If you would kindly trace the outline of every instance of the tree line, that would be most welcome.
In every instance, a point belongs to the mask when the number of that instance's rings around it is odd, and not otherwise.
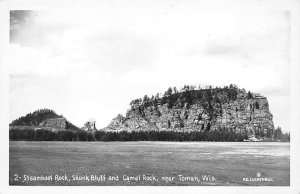
[[[129,132],[125,131],[117,132],[112,132],[98,131],[94,132],[80,131],[81,132],[65,131],[53,132],[48,130],[38,129],[39,130],[27,129],[11,129],[9,132],[9,139],[15,141],[103,141],[107,142],[108,141],[180,141],[178,142],[187,141],[206,141],[229,142],[240,142],[248,139],[248,135],[229,131],[220,131],[216,130],[212,131],[200,131],[186,132],[164,131],[135,131]]]
[[[218,103],[222,103],[227,102],[230,100],[236,100],[238,92],[246,93],[246,90],[238,88],[235,84],[231,84],[228,86],[221,87],[217,87],[207,86],[203,87],[200,85],[197,87],[193,85],[185,85],[179,90],[175,87],[170,87],[165,91],[163,95],[158,93],[149,97],[146,95],[142,98],[138,98],[130,102],[131,109],[132,108],[153,106],[157,106],[157,104],[167,104],[170,109],[175,105],[183,106],[185,102],[189,105],[194,103],[197,101],[203,101],[207,102],[214,101]],[[248,90],[247,97],[249,99],[253,99],[253,94]]]
[[[9,132],[9,139],[13,141],[201,141],[234,142],[240,142],[248,139],[248,135],[224,129],[220,130],[206,131],[178,132],[174,131],[134,131],[130,132],[126,131],[116,132],[108,131],[110,132],[100,131],[93,132],[85,131],[64,131],[54,132],[47,130],[40,129],[36,130],[30,129],[11,129]],[[281,128],[277,127],[274,132],[270,137],[266,137],[263,141],[273,141],[290,142],[290,133],[282,133]]]
[[[281,128],[279,125],[274,131],[272,139],[275,141],[290,142],[290,132],[283,133]]]

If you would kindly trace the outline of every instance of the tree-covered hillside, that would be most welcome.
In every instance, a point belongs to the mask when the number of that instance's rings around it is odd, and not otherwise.
[[[10,126],[38,126],[42,121],[46,119],[59,118],[63,118],[63,116],[62,115],[58,115],[55,111],[48,109],[40,109],[36,111],[35,111],[32,113],[28,113],[28,114],[17,119],[11,122]]]
[[[63,115],[59,115],[54,111],[50,109],[40,109],[38,110],[33,112],[19,118],[11,122],[10,126],[39,126],[39,124],[43,121],[47,119],[62,118],[64,118]],[[66,129],[76,130],[80,130],[79,128],[70,122],[68,121],[66,121]]]

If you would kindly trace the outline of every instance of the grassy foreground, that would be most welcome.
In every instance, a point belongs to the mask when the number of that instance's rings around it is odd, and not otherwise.
[[[126,142],[33,142],[11,141],[10,146],[9,173],[10,185],[122,185],[126,186],[133,185],[212,185],[266,185],[287,186],[290,184],[290,159],[289,155],[290,143],[266,143],[260,142],[256,143],[242,142]],[[272,178],[271,182],[246,181],[242,178]],[[37,177],[49,177],[52,176],[52,180],[37,180]],[[91,176],[98,177],[98,180],[91,180]],[[100,178],[105,176],[105,180]]]

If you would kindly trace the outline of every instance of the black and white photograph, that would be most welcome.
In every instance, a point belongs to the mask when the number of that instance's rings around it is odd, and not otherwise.
[[[44,188],[60,186],[94,186],[93,188],[150,188],[194,188],[198,194],[207,188],[248,188],[247,193],[253,193],[250,189],[269,188],[280,193],[300,193],[299,189],[292,190],[292,164],[300,160],[293,156],[292,139],[298,141],[299,129],[295,122],[299,117],[294,110],[299,103],[295,99],[299,85],[294,80],[299,74],[293,64],[296,60],[293,35],[297,32],[295,22],[299,13],[300,1],[276,1],[275,6],[259,6],[260,1],[247,1],[243,4],[232,1],[209,3],[205,1],[156,0],[142,1],[115,1],[74,1],[70,1],[52,6],[14,6],[6,4],[7,44],[2,62],[6,77],[5,87],[7,99],[7,121],[4,126],[8,169],[2,173],[9,188]],[[297,5],[293,11],[289,5]]]

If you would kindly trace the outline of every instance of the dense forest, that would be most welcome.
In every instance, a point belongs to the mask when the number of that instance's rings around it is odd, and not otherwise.
[[[201,131],[186,132],[164,131],[135,131],[129,132],[125,131],[117,132],[112,132],[98,131],[94,132],[80,131],[76,132],[68,131],[64,131],[54,132],[47,130],[35,130],[27,129],[23,130],[13,129],[9,131],[9,139],[16,141],[205,141],[228,142],[240,142],[248,139],[248,136],[245,134],[237,133],[229,130]],[[289,134],[282,134],[280,127],[275,130],[276,137],[272,140],[273,139],[267,139],[264,141],[290,141],[290,137]]]
[[[12,129],[14,130],[10,130],[9,135],[10,140],[25,141],[234,141],[239,142],[249,138],[245,135],[229,131],[203,131],[185,132],[163,131],[135,131],[129,132],[125,131],[117,132],[111,132],[97,131],[93,133],[85,131],[75,132],[67,131],[53,132],[46,130],[18,130]]]
[[[184,87],[179,90],[175,87],[170,87],[165,91],[163,95],[158,93],[154,96],[149,97],[146,95],[142,98],[134,99],[130,104],[131,108],[135,108],[139,107],[144,108],[151,106],[155,106],[163,104],[167,104],[168,108],[172,108],[174,106],[181,108],[186,104],[188,106],[192,104],[197,103],[205,104],[209,107],[210,104],[215,103],[225,103],[231,100],[236,100],[238,92],[247,93],[247,99],[253,99],[253,95],[249,90],[248,92],[244,89],[240,89],[234,84],[230,84],[229,86],[219,87],[205,86],[203,89],[201,85],[197,87],[192,85],[184,85]]]

